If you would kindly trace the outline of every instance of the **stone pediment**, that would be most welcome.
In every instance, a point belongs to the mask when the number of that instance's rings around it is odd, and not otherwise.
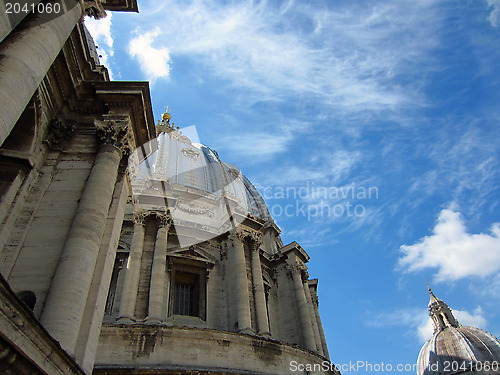
[[[168,256],[172,257],[188,259],[197,261],[205,263],[216,264],[217,259],[204,250],[197,246],[191,246],[188,248],[178,249],[168,253]]]

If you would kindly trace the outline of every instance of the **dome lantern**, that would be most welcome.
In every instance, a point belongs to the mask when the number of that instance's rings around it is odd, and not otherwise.
[[[429,314],[433,321],[434,327],[434,333],[438,332],[448,327],[453,327],[458,328],[460,325],[457,319],[453,315],[452,311],[446,303],[436,297],[430,288],[427,288],[430,294],[429,309]]]

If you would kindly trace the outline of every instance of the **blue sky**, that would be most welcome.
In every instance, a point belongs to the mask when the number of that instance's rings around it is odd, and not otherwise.
[[[140,14],[113,13],[99,22],[87,22],[106,65],[116,80],[149,80],[155,116],[158,120],[168,104],[176,127],[196,126],[201,142],[218,151],[222,160],[236,165],[259,188],[282,231],[283,242],[297,241],[311,255],[310,276],[319,279],[320,309],[332,361],[342,364],[359,361],[371,363],[412,364],[431,333],[427,312],[428,297],[425,280],[431,284],[437,296],[445,300],[463,324],[479,326],[500,337],[500,171],[500,0],[439,1],[435,0],[335,1],[161,1],[139,1]],[[363,369],[343,374],[367,374]]]

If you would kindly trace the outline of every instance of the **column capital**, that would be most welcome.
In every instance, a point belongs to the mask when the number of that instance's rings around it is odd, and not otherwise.
[[[302,263],[293,263],[295,264],[290,264],[285,267],[288,271],[290,275],[296,274],[294,273],[300,274],[301,277],[303,282],[307,281],[309,277],[308,270],[307,272],[307,267]]]
[[[136,211],[138,212],[134,212],[133,216],[134,226],[138,225],[143,226],[145,225],[145,220],[150,213],[149,211]]]
[[[239,229],[238,229],[233,233],[234,237],[243,242],[248,236],[248,233],[246,231]]]
[[[156,212],[156,216],[159,220],[160,224],[160,228],[165,228],[169,229],[173,222],[172,218],[169,212]]]
[[[123,154],[129,154],[133,149],[133,133],[131,129],[129,116],[123,115],[104,115],[104,120],[95,120],[96,134],[100,146],[105,145],[110,145],[116,147]]]
[[[258,232],[254,230],[248,229],[237,228],[235,232],[234,231],[234,236],[240,240],[241,241],[243,241],[248,238],[249,239],[255,244],[256,243],[261,244],[262,242],[262,233]]]

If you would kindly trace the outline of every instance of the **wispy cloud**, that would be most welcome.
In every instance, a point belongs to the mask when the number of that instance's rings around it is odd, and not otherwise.
[[[367,325],[377,328],[400,327],[407,327],[418,340],[420,343],[424,343],[432,337],[434,331],[434,327],[431,319],[428,310],[423,308],[404,308],[388,312],[371,313]],[[460,323],[465,326],[472,326],[485,329],[487,325],[487,321],[484,315],[482,308],[479,306],[471,312],[464,310],[453,310],[454,315]]]
[[[88,17],[85,18],[85,25],[91,34],[98,49],[97,51],[100,56],[100,63],[107,67],[111,79],[113,79],[113,75],[110,58],[114,55],[114,40],[111,32],[112,20],[112,13],[108,12],[106,18],[98,20]]]
[[[494,28],[499,26],[500,12],[500,0],[488,0],[488,8],[490,9],[490,13],[488,19],[491,24]]]
[[[497,189],[499,176],[498,171],[499,161],[495,156],[499,151],[499,145],[492,133],[482,130],[476,119],[469,121],[457,124],[450,121],[455,129],[461,129],[463,133],[458,136],[453,135],[445,136],[445,132],[450,133],[450,124],[443,124],[443,129],[440,133],[439,142],[431,142],[422,139],[419,153],[423,157],[428,158],[434,167],[430,168],[424,175],[415,178],[411,190],[418,191],[422,199],[439,191],[451,191],[450,201],[461,201],[466,197],[470,197],[470,192],[474,192],[473,199],[464,203],[476,210],[484,203],[484,198],[491,192]]]
[[[275,155],[283,152],[287,150],[289,143],[295,138],[289,133],[273,134],[259,131],[255,133],[247,133],[232,135],[224,135],[218,140],[221,145],[221,148],[232,152],[235,156],[251,157],[257,160],[267,159]]]
[[[312,155],[308,155],[297,163],[280,165],[272,175],[266,174],[264,183],[274,186],[299,186],[309,182],[325,188],[336,187],[340,187],[347,183],[353,183],[349,179],[353,171],[359,164],[363,158],[362,152],[355,150],[350,151],[345,149],[329,150],[318,149],[316,153]],[[307,198],[314,199],[314,195]]]
[[[171,61],[169,48],[157,43],[162,30],[158,27],[151,31],[143,33],[141,30],[136,30],[136,35],[129,43],[129,54],[140,62],[140,66],[147,78],[153,84],[160,78],[168,78],[170,73],[171,66],[170,65]]]
[[[370,6],[355,6],[348,9],[329,9],[302,2],[287,1],[279,3],[266,1],[242,2],[193,1],[187,3],[170,1],[152,2],[149,9],[142,9],[143,13],[168,14],[168,22],[162,17],[152,23],[152,29],[162,47],[147,43],[158,50],[168,49],[172,56],[191,56],[209,72],[231,83],[233,87],[246,89],[255,93],[255,100],[280,100],[300,93],[305,99],[314,100],[347,111],[376,111],[391,110],[400,106],[421,105],[425,101],[419,93],[418,80],[410,81],[415,63],[428,60],[428,51],[435,46],[434,22],[436,17],[432,1],[416,2],[411,1],[377,2]],[[155,59],[155,54],[149,54],[149,59]]]
[[[497,273],[500,269],[500,223],[495,223],[491,229],[491,234],[472,234],[468,233],[460,213],[444,208],[440,213],[432,235],[423,238],[413,245],[402,245],[400,249],[404,255],[399,260],[400,269],[414,271],[430,268],[439,269],[435,276],[436,281],[453,281],[472,276],[484,277]]]

